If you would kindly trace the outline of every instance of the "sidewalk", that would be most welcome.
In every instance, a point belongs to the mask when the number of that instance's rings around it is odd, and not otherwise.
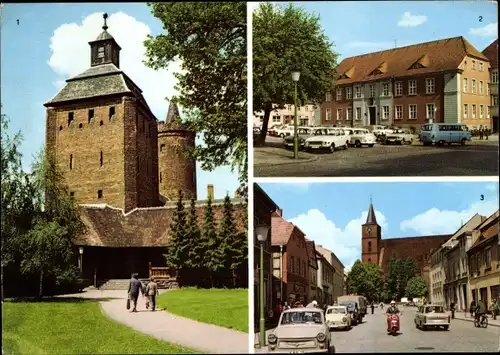
[[[455,313],[455,319],[461,320],[464,321],[473,322],[474,320],[474,318],[470,318],[470,313],[459,312],[461,313],[456,312],[458,313]],[[488,326],[491,326],[500,327],[500,315],[499,317],[498,315],[496,320],[493,320],[493,317],[490,315],[488,315]]]
[[[108,291],[92,290],[80,294],[64,295],[64,297],[101,298],[113,298],[113,299],[99,302],[105,314],[110,318],[135,330],[162,340],[204,353],[224,354],[237,353],[248,353],[248,347],[249,341],[248,334],[241,332],[212,325],[173,315],[163,310],[153,312],[145,310],[141,297],[138,303],[138,313],[132,313],[126,310],[126,291]]]

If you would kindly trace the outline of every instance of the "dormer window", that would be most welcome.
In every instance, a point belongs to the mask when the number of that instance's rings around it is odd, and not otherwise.
[[[103,46],[101,47],[99,47],[98,50],[98,58],[104,58],[105,50]]]
[[[412,69],[420,69],[425,67],[423,65],[419,63],[415,63],[411,68]]]

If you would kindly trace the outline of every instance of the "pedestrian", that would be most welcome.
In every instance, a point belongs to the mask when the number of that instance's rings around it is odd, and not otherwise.
[[[146,297],[148,297],[150,302],[151,307],[151,311],[155,311],[156,305],[156,296],[159,294],[158,287],[153,277],[151,277],[149,282],[146,287]]]
[[[144,291],[143,286],[140,280],[138,280],[138,275],[137,273],[133,273],[129,285],[128,292],[128,296],[130,300],[133,304],[133,308],[131,312],[137,312],[137,302],[140,292],[144,297]]]
[[[479,132],[480,140],[484,139],[483,138],[483,129],[482,124],[479,128]]]
[[[455,302],[452,301],[450,304],[451,316],[452,319],[455,319]]]
[[[372,302],[371,305],[371,314],[374,314],[374,302]]]
[[[488,137],[490,132],[489,128],[486,128],[484,132],[485,138],[487,141],[488,139]]]
[[[469,310],[471,318],[473,318],[474,314],[475,305],[475,301],[473,299],[470,304],[470,306]]]
[[[290,306],[289,306],[287,301],[284,302],[283,310],[287,310],[290,309]]]

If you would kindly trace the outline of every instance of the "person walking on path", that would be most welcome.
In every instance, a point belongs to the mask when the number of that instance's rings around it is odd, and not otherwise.
[[[479,134],[480,140],[483,140],[483,132],[484,134],[483,128],[481,125],[479,128]]]
[[[155,311],[156,303],[156,296],[159,294],[158,287],[153,277],[151,277],[149,282],[146,287],[146,296],[149,297],[150,304],[151,308],[151,311]]]
[[[474,300],[472,301],[471,302],[469,310],[471,318],[473,317],[475,308],[475,302]]]
[[[372,302],[371,305],[371,314],[374,314],[374,302]]]
[[[450,304],[451,318],[454,319],[455,319],[455,303],[452,301]]]
[[[133,273],[129,284],[128,293],[130,301],[133,302],[133,308],[131,312],[137,312],[137,302],[139,295],[139,291],[144,297],[144,293],[143,286],[140,280],[138,280],[138,275],[137,273]]]

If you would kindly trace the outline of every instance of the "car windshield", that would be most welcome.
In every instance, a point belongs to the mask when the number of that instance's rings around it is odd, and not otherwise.
[[[309,134],[309,130],[307,129],[298,129],[298,134]]]
[[[317,311],[299,311],[295,312],[289,312],[283,313],[281,321],[281,325],[299,324],[308,323],[322,324],[321,312]]]
[[[425,313],[432,313],[430,312],[439,313],[445,313],[444,308],[441,306],[429,306],[425,308]]]
[[[340,308],[331,308],[327,309],[327,314],[345,314],[346,312],[346,308],[342,307],[338,307]]]

